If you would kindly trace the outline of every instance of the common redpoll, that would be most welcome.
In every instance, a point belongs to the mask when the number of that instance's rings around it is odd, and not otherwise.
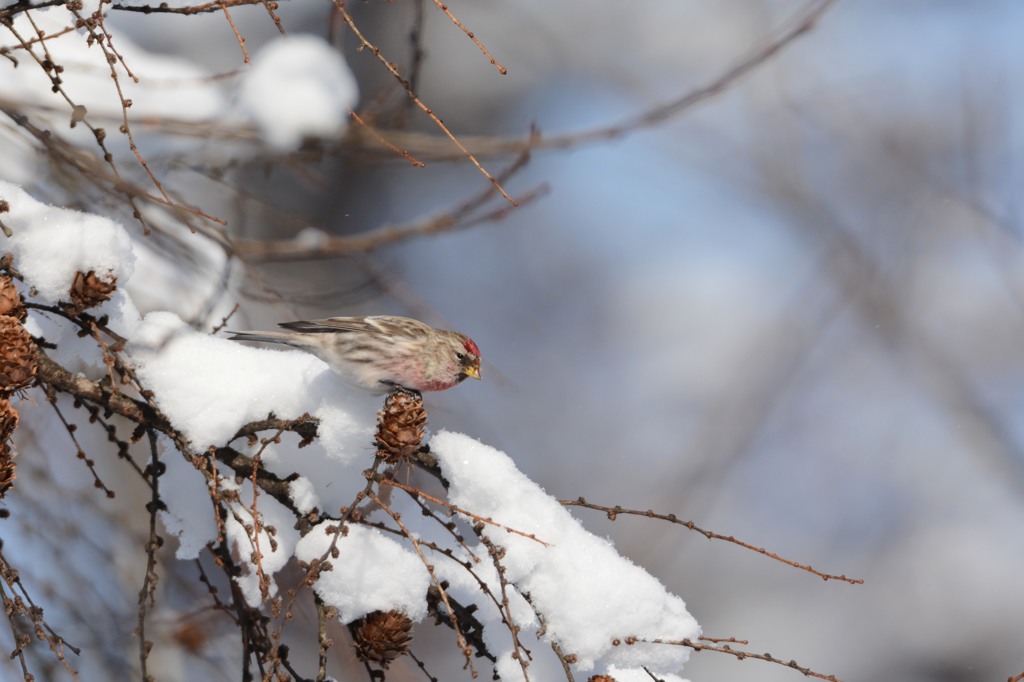
[[[385,393],[397,387],[420,391],[440,391],[453,387],[468,377],[480,379],[480,350],[472,340],[461,333],[436,329],[414,319],[394,316],[371,316],[367,317],[337,317],[317,320],[280,323],[286,332],[265,332],[253,331],[231,332],[233,340],[278,343],[287,345],[309,352],[327,363],[332,370],[349,382],[375,392]]]

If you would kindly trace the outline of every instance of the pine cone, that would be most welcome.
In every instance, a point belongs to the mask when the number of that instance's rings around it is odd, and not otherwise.
[[[111,295],[116,288],[116,278],[111,277],[107,280],[102,279],[91,269],[88,273],[77,272],[69,293],[74,312],[79,313],[85,310],[96,306],[105,301],[110,299]]]
[[[0,498],[3,498],[12,487],[16,476],[16,467],[15,456],[10,447],[9,440],[19,421],[19,415],[6,398],[0,398]]]
[[[587,682],[616,682],[615,678],[607,675],[594,675],[589,678]]]
[[[21,324],[13,317],[5,316],[0,316],[0,392],[11,392],[28,386],[36,375],[35,346],[31,337]]]
[[[359,659],[365,662],[375,662],[385,669],[396,659],[406,653],[411,639],[412,621],[405,615],[395,610],[385,611],[375,611],[353,622],[350,626],[353,635],[356,654]]]
[[[375,442],[378,457],[383,457],[388,464],[411,457],[421,446],[427,423],[427,415],[421,396],[417,393],[400,390],[396,390],[389,394],[385,400],[383,409],[378,415],[378,426]]]
[[[0,316],[10,316],[15,318],[20,321],[24,321],[26,317],[26,312],[23,301],[17,288],[10,277],[6,276],[0,276]]]

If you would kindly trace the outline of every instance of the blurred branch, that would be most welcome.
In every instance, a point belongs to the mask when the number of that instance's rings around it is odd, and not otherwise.
[[[138,201],[167,209],[193,232],[199,232],[219,242],[221,233],[203,224],[197,224],[192,220],[197,217],[214,224],[225,225],[225,221],[179,201],[154,195],[121,175],[113,164],[113,157],[104,145],[105,131],[98,127],[94,131],[103,153],[103,162],[94,152],[70,143],[62,136],[48,129],[37,126],[11,102],[0,99],[0,111],[33,137],[50,160],[61,162],[54,167],[64,174],[67,170],[75,171],[75,178],[84,180],[103,193],[112,197],[119,197],[128,203],[136,219],[143,220]],[[143,221],[143,230],[147,232],[153,229],[153,225]]]
[[[864,328],[888,342],[900,347],[923,364],[935,394],[962,426],[966,423],[968,433],[978,439],[980,447],[970,449],[973,454],[987,455],[988,463],[997,471],[999,480],[1012,481],[1018,493],[1024,489],[1024,470],[1022,452],[1011,427],[988,405],[961,363],[957,362],[936,336],[928,332],[902,304],[904,293],[884,272],[884,268],[854,228],[844,222],[836,211],[806,189],[775,174],[773,179],[801,217],[790,224],[827,244],[829,265],[826,272],[866,324]]]
[[[67,642],[45,622],[43,609],[34,602],[21,580],[19,571],[12,565],[4,554],[0,550],[0,596],[11,630],[15,648],[10,654],[11,659],[18,658],[25,680],[32,679],[25,660],[24,651],[29,646],[32,636],[25,632],[20,631],[17,621],[26,620],[32,624],[25,629],[31,630],[37,639],[44,641],[74,680],[79,680],[77,672],[65,658],[65,647],[80,656],[81,651]]]
[[[577,132],[548,136],[532,135],[526,139],[491,136],[463,136],[459,138],[474,155],[481,157],[520,152],[527,150],[547,150],[562,149],[618,139],[626,135],[661,123],[676,116],[698,104],[719,95],[747,75],[762,66],[798,39],[813,30],[822,17],[839,0],[816,0],[789,22],[789,28],[784,28],[779,36],[753,51],[708,83],[665,103],[611,124]],[[451,151],[450,144],[441,138],[420,133],[389,130],[365,131],[355,128],[350,135],[356,144],[367,150],[385,151],[378,139],[384,138],[421,158],[454,160],[462,156]]]
[[[231,239],[231,247],[235,255],[247,262],[284,262],[336,258],[357,253],[362,253],[408,240],[471,227],[504,219],[513,208],[526,206],[546,194],[549,186],[543,184],[517,197],[516,206],[503,205],[480,214],[475,213],[496,195],[494,188],[489,186],[443,213],[401,225],[396,225],[353,236],[326,236],[312,245],[300,240],[271,241],[239,239]],[[525,149],[498,177],[502,182],[508,180],[528,163],[531,154]]]

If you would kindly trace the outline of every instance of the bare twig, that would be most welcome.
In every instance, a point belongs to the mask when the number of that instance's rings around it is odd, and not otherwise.
[[[377,129],[373,128],[366,123],[354,110],[350,110],[349,114],[354,120],[368,131],[372,135],[376,136],[381,143],[387,146],[396,154],[406,159],[415,167],[424,167],[426,164],[414,158],[405,150],[401,149],[387,141],[380,133]]]
[[[524,532],[503,524],[499,523],[488,517],[483,517],[453,504],[440,499],[421,490],[401,483],[390,478],[386,478],[380,481],[381,486],[391,486],[401,489],[414,496],[421,497],[451,510],[456,513],[467,517],[479,523],[488,525],[503,529],[508,533],[522,536],[534,541],[548,548],[551,544],[542,540],[531,533]]]
[[[344,0],[333,0],[336,7],[351,31],[355,34],[360,43],[372,53],[398,81],[407,92],[410,98],[460,150],[465,157],[489,180],[494,189],[498,191],[506,201],[515,206],[519,203],[507,193],[496,178],[490,174],[443,122],[414,92],[409,89],[409,85],[399,72],[396,66],[383,56],[379,48],[370,42],[363,34],[346,8]]]
[[[512,207],[505,205],[483,213],[476,213],[495,195],[491,186],[484,189],[461,202],[453,208],[440,214],[404,224],[384,227],[362,234],[329,237],[313,246],[293,240],[273,241],[234,239],[231,244],[234,253],[243,260],[249,262],[285,262],[335,258],[367,252],[414,238],[424,237],[500,220],[507,216]],[[528,150],[523,152],[499,175],[499,179],[508,179],[524,167],[530,158]],[[518,206],[524,206],[545,195],[548,189],[547,185],[540,185],[532,190],[518,196]]]
[[[799,664],[794,660],[785,661],[773,656],[769,653],[755,653],[736,650],[728,646],[718,646],[699,643],[687,638],[680,640],[649,639],[632,638],[623,643],[628,645],[638,642],[690,647],[696,652],[705,651],[712,651],[731,655],[742,661],[748,658],[760,660],[794,669],[806,676],[824,680],[828,682],[843,682],[834,675],[827,675],[817,672],[810,668]]]
[[[138,629],[140,670],[142,679],[147,679],[148,659],[153,643],[146,638],[146,617],[149,609],[155,605],[155,597],[156,587],[159,577],[156,572],[156,553],[164,540],[157,534],[157,514],[166,507],[159,495],[159,478],[165,469],[165,465],[159,461],[156,435],[152,430],[148,430],[150,446],[150,464],[145,471],[150,479],[151,498],[146,508],[149,513],[149,533],[146,545],[146,566],[144,579],[139,595]]]
[[[660,514],[650,510],[640,510],[626,509],[618,506],[608,507],[587,502],[584,498],[580,497],[575,500],[561,500],[560,503],[566,506],[576,506],[590,509],[605,512],[610,520],[615,521],[619,514],[640,516],[662,520],[677,524],[703,535],[710,540],[722,540],[756,552],[780,562],[816,575],[826,581],[831,580],[836,580],[852,584],[864,584],[862,579],[849,578],[844,575],[834,575],[821,572],[808,565],[802,564],[782,557],[763,548],[742,541],[732,536],[723,535],[698,527],[694,522],[679,519],[673,514]]]
[[[496,61],[487,49],[476,37],[473,32],[467,29],[452,13],[447,5],[438,0],[433,0],[435,5],[447,16],[452,23],[465,33],[468,38],[475,44],[488,59],[491,64],[495,66],[501,75],[507,75],[507,69]]]
[[[418,540],[415,535],[411,533],[401,520],[400,515],[392,510],[380,497],[371,492],[366,496],[372,500],[391,517],[394,522],[402,529],[404,535],[412,544],[428,572],[432,581],[448,611],[452,625],[456,634],[457,645],[465,658],[465,668],[469,669],[475,677],[476,673],[472,663],[471,650],[458,622],[450,600],[446,591],[437,577],[433,566],[427,559]]]

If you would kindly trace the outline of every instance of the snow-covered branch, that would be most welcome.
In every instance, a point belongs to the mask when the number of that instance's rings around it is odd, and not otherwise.
[[[238,14],[252,5],[282,29],[278,6],[253,0],[206,3],[62,2],[39,0],[0,7],[0,58],[0,142],[18,174],[0,182],[0,272],[0,496],[46,521],[20,525],[9,545],[24,550],[14,559],[0,553],[3,598],[22,675],[48,650],[68,675],[131,667],[143,680],[159,676],[202,677],[211,670],[250,679],[332,679],[363,666],[369,679],[383,679],[392,666],[417,666],[429,677],[450,666],[501,680],[578,679],[676,682],[692,651],[711,649],[683,599],[572,515],[571,505],[632,514],[584,502],[559,502],[499,449],[445,426],[443,409],[431,421],[421,394],[397,388],[384,399],[358,391],[311,354],[245,346],[225,337],[231,318],[275,315],[259,298],[282,305],[281,281],[255,265],[353,258],[380,288],[392,284],[359,259],[372,251],[502,220],[548,193],[542,181],[525,190],[508,189],[526,168],[533,150],[609,139],[655,124],[721,91],[810,30],[833,1],[814,2],[792,28],[700,91],[595,133],[545,138],[534,128],[514,145],[494,137],[482,150],[515,153],[500,170],[491,170],[419,92],[420,44],[408,69],[390,56],[345,2],[324,3],[334,21],[395,83],[359,111],[357,82],[336,43],[313,35],[278,36],[250,55]],[[441,206],[424,203],[414,216],[348,232],[270,200],[277,193],[295,205],[331,190],[320,177],[326,164],[383,148],[417,167],[424,165],[400,141],[411,140],[438,158],[454,152],[472,172],[468,188]],[[237,41],[244,69],[221,73],[196,60],[159,55],[130,40],[116,16],[167,22],[221,14]],[[489,47],[449,7],[438,4],[438,13],[503,74]],[[15,563],[63,599],[52,607],[34,603]],[[410,112],[424,116],[432,136],[400,129]],[[69,645],[51,613],[89,645]],[[282,229],[274,234],[249,222],[254,214]],[[106,611],[114,615],[95,628],[87,616]],[[409,110],[387,105],[396,91]],[[684,523],[708,536],[755,547]],[[131,582],[130,604],[116,587]]]

